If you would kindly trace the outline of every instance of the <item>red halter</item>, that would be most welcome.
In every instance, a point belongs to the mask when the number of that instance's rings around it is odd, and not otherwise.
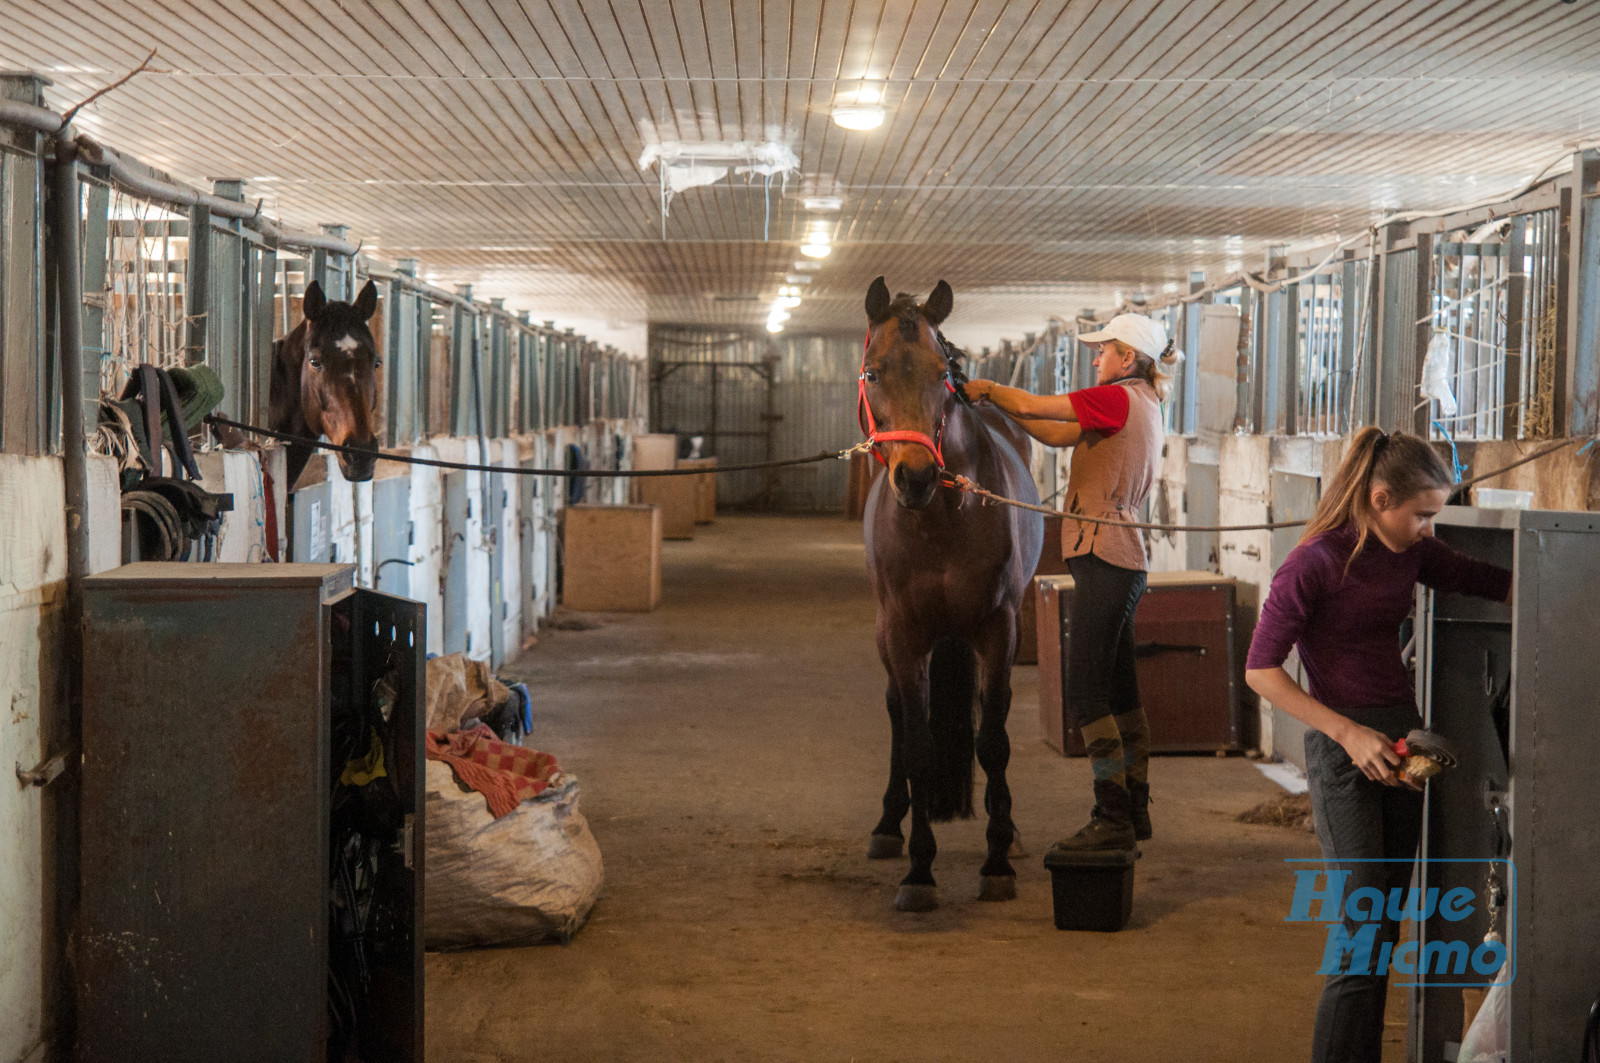
[[[870,332],[865,342],[862,366],[858,381],[858,422],[874,455],[880,463],[887,467],[887,463],[878,449],[878,444],[885,442],[908,442],[918,444],[931,452],[941,472],[946,468],[942,453],[942,438],[948,411],[941,417],[937,438],[931,438],[924,433],[906,430],[879,432],[866,393],[866,348],[870,346]],[[943,383],[952,395],[957,395],[947,368]]]

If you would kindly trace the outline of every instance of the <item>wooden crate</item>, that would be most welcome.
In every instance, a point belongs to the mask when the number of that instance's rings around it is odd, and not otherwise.
[[[716,507],[716,485],[717,475],[713,472],[709,472],[690,478],[696,486],[695,524],[708,524],[714,522]],[[716,469],[719,459],[712,457],[697,459],[678,459],[677,468]]]
[[[874,457],[864,453],[856,453],[851,456],[848,476],[845,515],[847,519],[859,519],[863,517],[867,499],[874,481],[882,467]]]
[[[654,505],[607,506],[577,505],[562,510],[564,526],[562,601],[569,608],[582,611],[647,612],[659,605],[661,590],[662,512]]]
[[[1018,646],[1015,664],[1033,664],[1039,662],[1037,622],[1036,618],[1037,596],[1031,582],[1024,595],[1018,621]],[[1064,574],[1068,571],[1066,562],[1062,558],[1062,518],[1058,516],[1047,516],[1042,551],[1033,577]]]
[[[661,476],[636,479],[637,502],[661,508],[663,538],[692,540],[695,528],[697,476]]]
[[[1244,748],[1248,742],[1241,716],[1241,657],[1235,636],[1236,589],[1234,579],[1207,572],[1152,572],[1134,616],[1138,682],[1142,703],[1150,722],[1152,752],[1228,751]],[[1069,672],[1071,598],[1075,588],[1070,574],[1036,579],[1040,723],[1046,742],[1065,755],[1085,755],[1078,724],[1068,708],[1065,695],[1071,680]]]

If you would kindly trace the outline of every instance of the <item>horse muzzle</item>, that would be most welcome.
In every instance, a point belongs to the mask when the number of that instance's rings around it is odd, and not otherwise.
[[[909,461],[904,460],[892,463],[889,471],[890,483],[899,505],[906,509],[919,510],[925,508],[932,500],[939,486],[941,470],[937,464],[929,463],[915,466]]]
[[[374,439],[364,443],[345,443],[359,452],[337,451],[337,458],[342,476],[349,482],[369,482],[373,477],[378,456],[378,441]]]

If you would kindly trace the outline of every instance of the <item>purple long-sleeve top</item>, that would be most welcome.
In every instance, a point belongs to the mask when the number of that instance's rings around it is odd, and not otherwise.
[[[1313,537],[1295,548],[1275,573],[1247,657],[1248,670],[1281,667],[1292,648],[1297,648],[1308,678],[1309,694],[1339,712],[1414,703],[1414,689],[1400,655],[1399,628],[1413,607],[1415,585],[1419,582],[1436,590],[1504,601],[1510,590],[1512,575],[1508,570],[1469,557],[1430,535],[1399,554],[1390,550],[1370,534],[1358,556],[1349,561],[1358,535],[1353,522]]]

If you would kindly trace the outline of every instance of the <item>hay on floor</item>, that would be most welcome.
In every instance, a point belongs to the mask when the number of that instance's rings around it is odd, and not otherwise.
[[[1309,793],[1288,794],[1263,802],[1238,815],[1238,822],[1286,827],[1311,832],[1314,828]]]

